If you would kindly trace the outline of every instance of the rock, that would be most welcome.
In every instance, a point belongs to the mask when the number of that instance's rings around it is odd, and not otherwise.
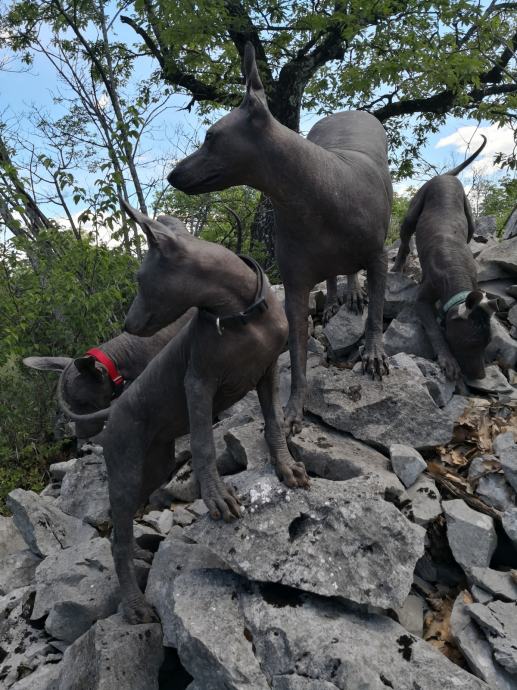
[[[397,272],[388,272],[386,286],[384,301],[384,319],[391,319],[396,318],[403,308],[410,304],[415,302],[419,288],[417,282],[405,274]]]
[[[384,449],[395,443],[400,443],[420,449],[448,443],[452,437],[453,420],[436,406],[424,385],[405,370],[395,368],[382,382],[369,379],[357,371],[318,367],[309,372],[309,386],[305,409],[322,418],[326,423],[339,430],[351,433],[358,439]]]
[[[472,510],[462,499],[456,499],[441,502],[447,521],[447,533],[448,541],[455,559],[465,570],[476,566],[483,567],[488,567],[497,544],[497,538],[492,518]]]
[[[270,457],[269,450],[264,437],[264,422],[255,421],[239,427],[229,430],[225,435],[225,439],[230,453],[234,459],[235,463],[242,469],[252,469],[261,468],[270,463]]]
[[[392,444],[389,448],[392,467],[394,471],[402,482],[407,488],[413,485],[423,471],[427,470],[427,464],[418,451],[411,447],[400,444]]]
[[[515,548],[517,549],[517,508],[510,508],[503,513],[502,520],[502,524],[504,529],[506,533],[513,543]]]
[[[476,585],[470,585],[470,591],[475,601],[481,603],[487,603],[493,600],[493,595],[489,592],[482,588]]]
[[[500,466],[498,459],[493,455],[484,455],[475,457],[472,459],[468,470],[468,478],[471,484],[486,474],[496,472],[499,470]]]
[[[288,351],[286,351],[279,356],[278,361],[279,395],[280,402],[282,406],[285,406],[289,400],[291,387],[290,362],[290,355]],[[313,369],[321,365],[322,361],[321,355],[308,351],[307,360],[307,373]],[[264,420],[261,412],[258,416],[260,422]],[[310,338],[308,342],[310,343]]]
[[[445,414],[452,419],[455,424],[459,418],[463,416],[469,405],[469,398],[462,395],[458,395],[454,394],[449,402],[444,408]]]
[[[485,366],[485,377],[481,379],[469,379],[465,377],[465,381],[471,389],[487,393],[497,394],[500,393],[511,393],[515,390],[508,381],[497,365]]]
[[[456,384],[448,380],[437,363],[428,360],[421,357],[415,357],[416,363],[424,377],[426,386],[431,396],[438,407],[442,408],[450,402],[453,396]]]
[[[481,216],[476,219],[474,237],[480,236],[483,238],[489,238],[495,235],[497,231],[496,222],[496,216]]]
[[[336,432],[322,427],[315,424],[305,423],[300,434],[292,436],[288,440],[289,447],[294,458],[304,463],[306,469],[309,473],[325,479],[336,480],[346,480],[357,476],[373,474],[398,494],[403,492],[404,488],[390,470],[388,459],[376,450],[354,439],[350,435]]]
[[[339,358],[348,354],[357,344],[360,339],[364,334],[367,315],[367,310],[364,310],[362,314],[357,314],[349,310],[347,306],[343,305],[339,310],[330,320],[323,329],[324,334],[328,341],[330,350],[335,358]]]
[[[440,494],[434,481],[428,476],[420,475],[415,482],[407,491],[401,499],[408,498],[411,502],[411,518],[417,524],[425,527],[432,521],[442,513]]]
[[[191,512],[180,506],[176,506],[173,511],[173,524],[178,526],[184,527],[192,523],[196,518]]]
[[[116,612],[119,601],[119,585],[114,569],[110,543],[107,539],[100,538],[87,542],[83,542],[48,557],[41,563],[36,572],[37,592],[31,619],[37,621],[48,615],[45,625],[47,632],[58,639],[72,642],[89,629],[94,622],[101,618],[105,618]]]
[[[153,527],[158,532],[164,535],[168,534],[173,525],[173,512],[170,510],[166,510],[162,511],[151,511],[143,516],[142,517],[143,522]]]
[[[517,236],[509,239],[501,241],[496,245],[488,248],[479,254],[477,258],[478,266],[478,280],[489,280],[507,277],[508,276],[517,275]]]
[[[26,676],[19,681],[10,686],[10,690],[58,690],[58,683],[61,672],[61,665],[48,663],[40,666],[34,671],[30,675]]]
[[[404,308],[390,324],[384,334],[384,350],[387,355],[394,355],[400,352],[417,355],[426,359],[434,359],[434,352],[423,327],[416,313],[414,306],[411,305]]]
[[[61,462],[54,463],[50,465],[49,470],[51,477],[56,481],[62,481],[67,472],[71,471],[79,461],[78,459],[74,458],[69,460]]]
[[[505,451],[515,447],[515,443],[513,433],[512,431],[508,431],[503,433],[498,434],[493,440],[492,447],[493,445],[493,452],[499,457],[503,451]]]
[[[497,474],[489,474],[480,478],[476,490],[476,494],[482,498],[486,503],[501,511],[504,511],[514,506],[514,493],[506,481],[504,476]]]
[[[503,237],[502,235],[503,241],[517,236],[517,205],[513,210],[506,222],[503,232]]]
[[[473,622],[467,610],[467,605],[471,602],[468,593],[464,591],[459,594],[455,601],[450,621],[451,629],[457,643],[472,670],[477,676],[485,681],[492,690],[517,690],[516,679],[512,678],[501,666],[494,661],[490,646],[478,628]]]
[[[505,369],[515,369],[517,362],[517,341],[511,337],[506,329],[496,317],[492,317],[491,322],[492,332],[491,339],[485,351],[485,357],[487,361],[496,361]]]
[[[163,644],[170,647],[175,647],[177,643],[174,634],[168,626],[170,618],[174,609],[173,586],[176,577],[201,569],[227,570],[228,566],[215,554],[202,544],[188,543],[169,537],[161,544],[155,556],[149,575],[146,591],[146,598],[158,613],[162,622],[164,639]]]
[[[500,451],[499,456],[502,468],[506,479],[517,493],[517,444],[515,444],[511,447]]]
[[[104,458],[101,452],[88,452],[75,462],[72,468],[67,471],[63,479],[59,498],[55,505],[65,513],[85,521],[93,526],[104,530],[111,524],[107,472]]]
[[[240,494],[245,510],[237,524],[217,523],[206,516],[184,530],[187,537],[206,546],[226,562],[231,569],[252,579],[284,584],[327,596],[340,596],[358,603],[386,608],[401,605],[409,592],[415,563],[423,552],[423,530],[411,524],[393,505],[385,500],[382,484],[367,477],[359,477],[342,482],[312,479],[310,490],[289,490],[272,474],[249,472],[249,478],[238,475],[236,479],[241,481]]]
[[[0,564],[8,556],[26,548],[26,543],[22,536],[16,527],[12,518],[10,517],[5,517],[0,515]]]
[[[419,637],[423,637],[424,613],[424,600],[419,596],[414,594],[410,594],[402,606],[398,609],[396,611],[399,623],[409,632]]]
[[[158,676],[163,657],[160,623],[132,625],[125,622],[121,615],[116,615],[96,623],[66,650],[63,660],[61,677],[57,690],[138,690],[158,690]]]
[[[467,573],[468,578],[477,585],[498,598],[507,601],[517,601],[517,584],[514,580],[509,572],[502,572],[488,568],[473,567]]]
[[[16,489],[7,496],[6,503],[13,514],[13,520],[29,547],[35,554],[43,557],[82,541],[91,539],[97,534],[95,529],[81,520],[66,514],[54,505],[51,500],[39,496],[32,491],[26,491],[22,489]]]
[[[34,579],[36,569],[42,560],[29,549],[25,549],[6,556],[0,560],[0,594],[4,595],[19,587],[24,587],[32,583]]]
[[[473,619],[482,627],[486,637],[494,652],[494,659],[500,664],[511,674],[517,674],[517,603],[495,601],[486,605],[478,604],[471,604],[466,608]]]
[[[233,574],[196,571],[190,575],[178,577],[174,584],[174,624],[177,630],[178,649],[182,662],[195,679],[194,687],[213,690],[338,690],[396,688],[400,690],[413,690],[417,687],[427,690],[480,690],[486,687],[484,683],[455,665],[425,642],[410,634],[396,622],[384,616],[355,613],[335,602],[272,585],[247,584]],[[206,611],[205,625],[194,612],[200,610]]]

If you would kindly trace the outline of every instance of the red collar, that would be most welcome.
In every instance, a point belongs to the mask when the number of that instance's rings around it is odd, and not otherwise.
[[[114,362],[101,350],[97,348],[91,348],[86,353],[86,355],[90,355],[106,368],[109,376],[115,387],[115,392],[117,396],[122,391],[124,381],[123,377],[118,370]]]

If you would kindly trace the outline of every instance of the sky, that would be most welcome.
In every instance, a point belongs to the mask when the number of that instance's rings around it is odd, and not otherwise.
[[[482,133],[487,136],[488,142],[483,152],[473,165],[460,177],[468,190],[474,170],[494,180],[503,174],[494,166],[493,159],[497,152],[510,153],[514,146],[513,133],[509,127],[500,128],[487,122],[478,123],[472,120],[454,118],[450,117],[442,128],[436,133],[432,133],[421,153],[423,159],[441,171],[456,165],[480,145]],[[47,112],[53,116],[58,116],[63,107],[53,101],[53,96],[59,86],[53,68],[43,56],[36,56],[34,63],[28,71],[17,71],[15,65],[7,66],[7,71],[0,71],[0,99],[2,116],[10,128],[25,131],[32,129],[28,116],[33,105],[40,112]],[[193,132],[199,130],[199,119],[194,112],[190,113],[182,109],[186,103],[186,97],[173,96],[167,109],[155,124],[143,145],[144,157],[148,160],[153,160],[155,154],[176,157],[174,136],[178,126],[185,132]],[[402,193],[409,188],[419,187],[425,181],[421,178],[395,183],[395,190]],[[301,124],[302,132],[306,133],[318,118],[306,112],[302,114]],[[150,65],[143,60],[138,65],[143,74],[148,74]],[[166,163],[163,169],[153,170],[154,176],[166,175]],[[126,40],[133,42],[134,36],[127,35]],[[119,40],[125,37],[119,34]],[[199,132],[202,138],[203,128]],[[77,208],[77,214],[83,209]]]

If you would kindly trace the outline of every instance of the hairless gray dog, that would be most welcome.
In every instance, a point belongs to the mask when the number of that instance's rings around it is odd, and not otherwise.
[[[183,327],[195,313],[195,308],[185,313],[175,322],[167,326],[149,338],[142,338],[125,332],[89,351],[85,355],[75,358],[65,357],[39,356],[27,357],[22,361],[28,368],[59,373],[58,396],[60,406],[66,414],[71,412],[81,415],[104,409],[121,393],[123,389],[138,377],[152,359]],[[76,435],[79,441],[93,437],[101,431],[104,425],[104,420],[86,420],[82,418],[76,421]],[[172,231],[188,235],[188,231],[182,222],[174,217],[164,215],[158,217],[158,221],[168,226]]]
[[[477,268],[468,244],[474,232],[474,224],[469,203],[461,183],[455,176],[471,163],[486,145],[486,137],[484,142],[467,160],[449,172],[435,177],[425,183],[413,198],[400,230],[401,242],[393,271],[403,271],[409,251],[409,244],[412,234],[416,232],[416,242],[423,275],[417,302],[417,311],[442,369],[448,378],[453,380],[459,378],[462,372],[470,379],[484,378],[484,351],[490,339],[490,317],[497,308],[497,300],[488,300],[483,292],[477,289]],[[439,299],[441,306],[441,315],[445,329],[445,337],[437,320],[435,304]]]
[[[306,389],[307,325],[309,292],[315,283],[342,274],[351,275],[366,267],[369,292],[369,309],[363,358],[363,370],[380,376],[387,371],[382,342],[383,304],[387,265],[383,247],[390,217],[392,190],[387,161],[387,148],[385,131],[379,121],[367,113],[356,111],[339,113],[321,120],[311,129],[306,139],[280,124],[269,112],[263,87],[257,69],[253,47],[248,42],[245,51],[246,94],[242,104],[209,128],[204,142],[200,149],[179,163],[168,177],[169,183],[190,195],[246,184],[261,190],[271,198],[276,214],[276,253],[285,288],[291,359],[291,395],[286,410],[286,425],[288,433],[300,430]],[[351,281],[351,289],[358,288],[355,276]]]
[[[306,487],[309,481],[302,463],[295,462],[288,450],[283,428],[283,414],[278,400],[276,360],[287,339],[287,322],[282,307],[271,291],[266,277],[254,262],[240,258],[220,245],[172,233],[163,225],[128,207],[127,211],[143,228],[149,240],[149,250],[138,273],[139,291],[127,315],[125,326],[133,334],[150,335],[194,306],[198,307],[198,314],[150,363],[141,375],[110,408],[108,424],[100,437],[107,465],[113,527],[113,554],[121,588],[125,616],[132,623],[152,620],[152,611],[137,586],[133,563],[133,516],[140,503],[167,478],[171,468],[168,451],[171,440],[190,431],[193,468],[200,485],[201,494],[213,518],[229,520],[240,515],[239,502],[232,490],[223,483],[217,471],[212,425],[214,417],[256,387],[265,421],[265,436],[277,474],[290,487]],[[90,417],[105,418],[108,413],[98,412]]]

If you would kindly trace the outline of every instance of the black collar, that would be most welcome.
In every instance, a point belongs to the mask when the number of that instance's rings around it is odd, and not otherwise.
[[[268,286],[267,279],[261,266],[251,257],[239,254],[239,258],[245,262],[257,275],[257,288],[253,303],[243,311],[236,314],[224,316],[217,316],[211,312],[203,309],[199,309],[199,314],[212,321],[215,325],[218,333],[222,335],[225,328],[242,325],[246,325],[252,318],[268,309],[268,305],[265,298]]]

